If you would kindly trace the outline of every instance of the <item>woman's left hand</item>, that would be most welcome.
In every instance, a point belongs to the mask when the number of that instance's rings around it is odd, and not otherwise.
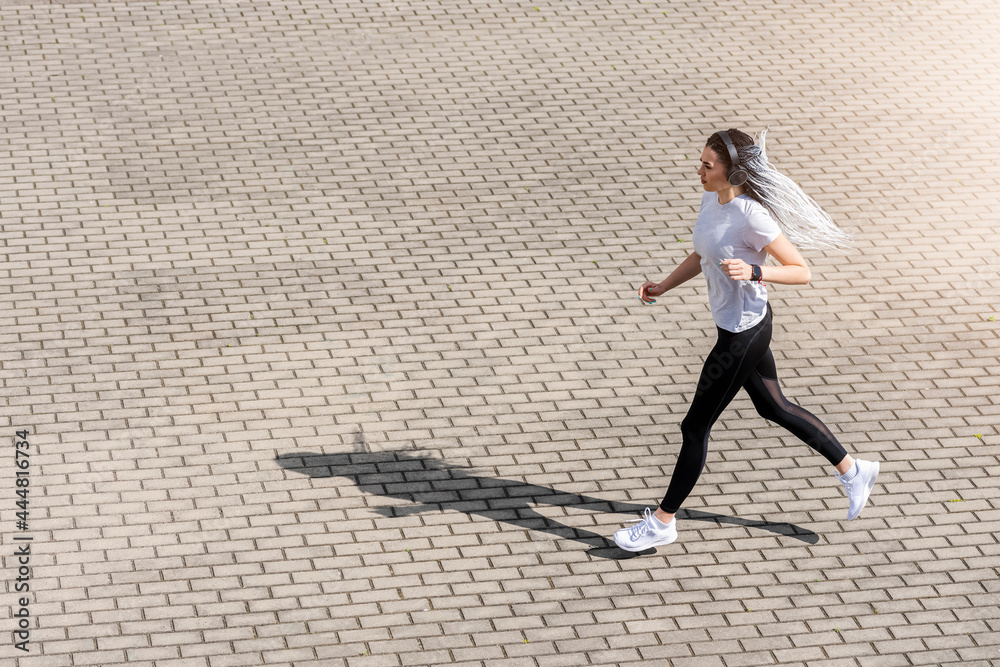
[[[720,262],[721,271],[733,280],[751,280],[752,269],[750,265],[739,259],[725,259]]]

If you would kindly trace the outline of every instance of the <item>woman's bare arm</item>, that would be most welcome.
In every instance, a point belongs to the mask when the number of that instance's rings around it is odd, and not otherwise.
[[[661,295],[695,277],[701,273],[700,257],[697,253],[693,252],[670,273],[661,283],[646,282],[640,289],[640,297],[646,300],[650,297]]]
[[[768,245],[764,249],[782,265],[777,267],[771,266],[761,266],[762,280],[769,283],[792,285],[807,285],[811,278],[811,272],[803,257],[797,249],[782,233],[777,238]]]

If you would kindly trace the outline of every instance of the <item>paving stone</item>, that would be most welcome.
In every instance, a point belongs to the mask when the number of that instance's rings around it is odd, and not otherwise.
[[[17,665],[239,666],[254,665],[633,665],[984,665],[1000,660],[996,529],[1000,472],[996,290],[1000,265],[992,136],[972,130],[996,118],[996,13],[988,3],[900,2],[724,5],[724,24],[706,24],[704,6],[692,2],[522,5],[487,0],[468,7],[411,0],[365,5],[334,0],[269,3],[29,3],[18,0],[0,8],[5,37],[0,289],[8,317],[0,324],[0,425],[31,431],[32,653],[13,656]],[[846,499],[825,461],[738,395],[713,428],[705,471],[678,519],[682,539],[651,554],[625,557],[606,538],[663,496],[680,446],[680,426],[714,333],[701,278],[645,307],[634,303],[636,285],[665,274],[687,256],[700,194],[693,169],[707,134],[723,126],[768,131],[768,155],[859,240],[854,255],[805,250],[814,274],[809,286],[768,285],[776,319],[772,347],[786,395],[823,419],[851,452],[883,462],[879,482],[862,517],[845,521]]]

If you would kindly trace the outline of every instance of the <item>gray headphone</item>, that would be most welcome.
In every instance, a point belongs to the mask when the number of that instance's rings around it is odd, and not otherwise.
[[[727,179],[730,184],[734,186],[741,186],[748,180],[748,173],[742,168],[736,148],[727,131],[719,131],[718,133],[726,145],[733,165],[727,172]]]

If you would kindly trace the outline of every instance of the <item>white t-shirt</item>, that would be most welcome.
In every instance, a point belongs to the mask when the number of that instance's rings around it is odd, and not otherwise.
[[[720,205],[717,192],[704,192],[700,212],[693,231],[694,250],[701,258],[701,266],[707,282],[710,305],[715,323],[721,328],[735,333],[748,329],[758,323],[766,314],[767,292],[765,286],[749,280],[734,280],[724,273],[718,263],[724,259],[740,259],[747,263],[763,266],[767,253],[763,248],[780,235],[781,229],[763,206],[744,193],[724,205]]]

